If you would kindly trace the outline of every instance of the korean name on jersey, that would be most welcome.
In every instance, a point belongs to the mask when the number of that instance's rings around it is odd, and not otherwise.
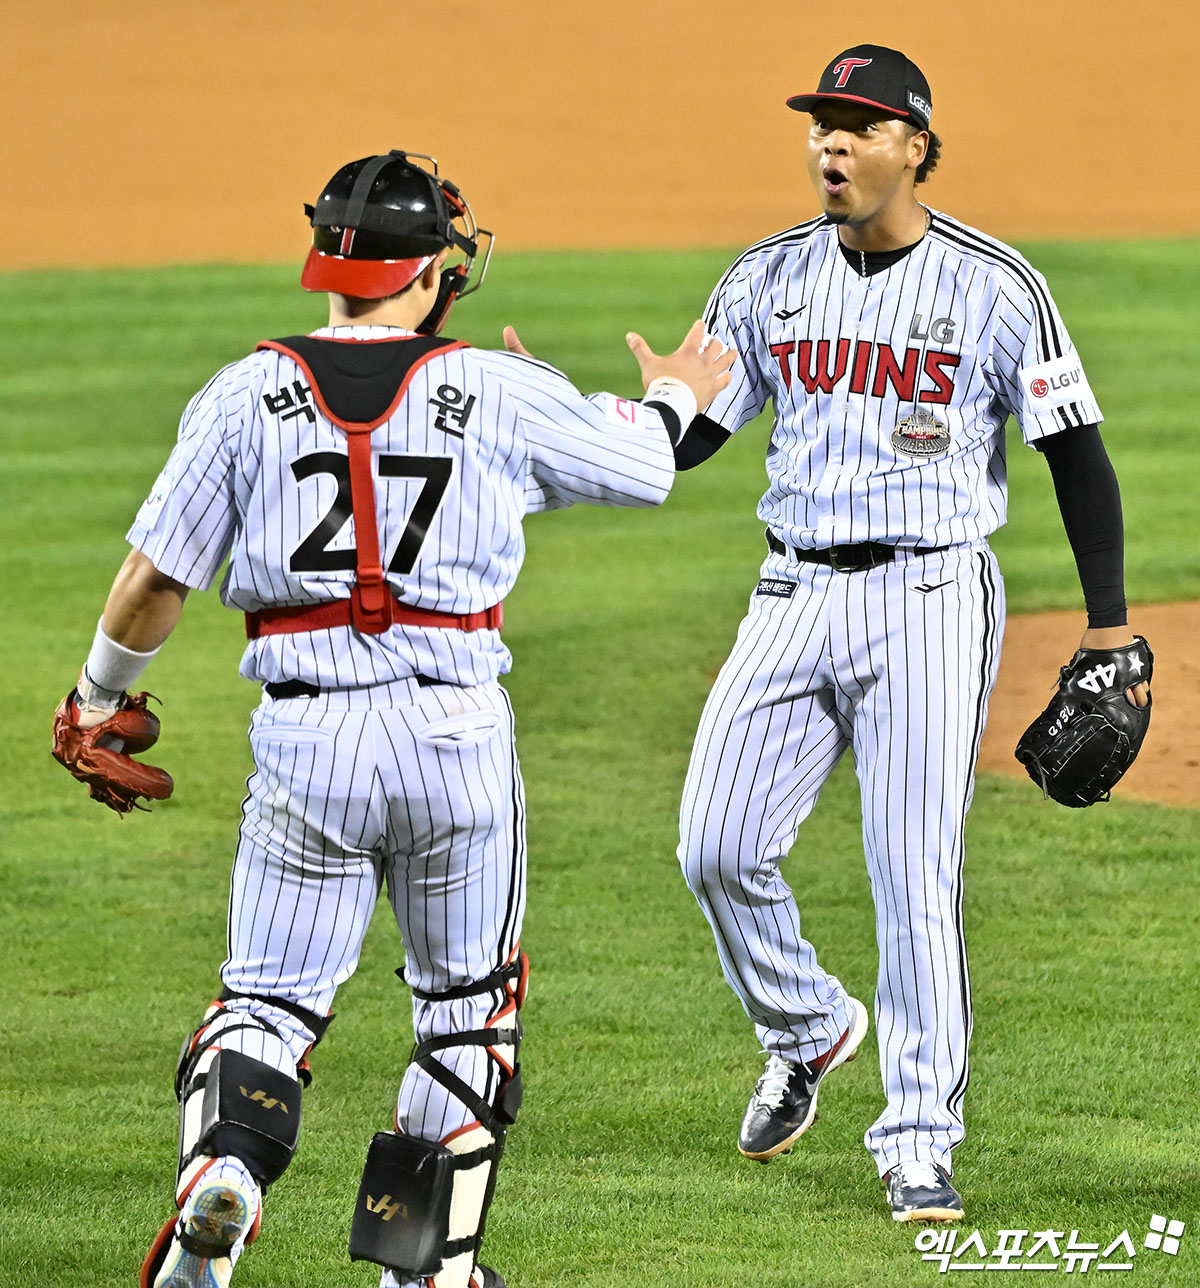
[[[561,373],[537,360],[467,347],[438,354],[416,370],[398,407],[371,434],[381,558],[393,591],[409,605],[457,614],[478,613],[504,600],[515,580],[524,556],[523,515],[582,502],[652,506],[668,495],[675,472],[671,444],[657,411],[609,394],[582,396]],[[159,570],[199,590],[210,586],[229,556],[220,596],[227,606],[246,611],[347,597],[354,578],[355,548],[346,436],[319,412],[299,366],[286,355],[264,349],[223,368],[192,400],[182,417],[177,444],[127,536]],[[292,678],[327,686],[364,685],[417,674],[463,684],[486,683],[509,669],[511,658],[497,630],[433,630],[398,626],[379,636],[362,636],[346,628],[252,639],[242,662],[242,675],[263,682]],[[317,337],[368,341],[396,337],[380,327],[337,327],[314,332]]]

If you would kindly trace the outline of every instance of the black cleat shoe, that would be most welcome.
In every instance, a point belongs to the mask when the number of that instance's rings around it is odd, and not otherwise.
[[[963,1216],[962,1199],[950,1182],[948,1172],[939,1165],[927,1162],[907,1162],[898,1165],[883,1177],[894,1221],[900,1222],[923,1221],[935,1222],[960,1220]]]
[[[831,1049],[808,1063],[792,1063],[772,1054],[749,1103],[740,1131],[738,1149],[744,1156],[764,1162],[788,1150],[816,1119],[817,1089],[823,1077],[833,1069],[853,1059],[867,1031],[868,1019],[865,1007],[857,999],[849,998],[852,1014],[850,1026]]]

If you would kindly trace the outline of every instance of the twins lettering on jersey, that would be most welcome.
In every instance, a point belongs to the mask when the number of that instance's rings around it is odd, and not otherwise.
[[[769,351],[776,360],[785,389],[790,390],[797,377],[807,394],[830,393],[845,380],[850,393],[882,398],[891,391],[904,401],[949,405],[954,395],[953,371],[961,363],[961,355],[943,350],[909,347],[899,352],[886,342],[841,338],[835,339],[791,339],[768,344]]]

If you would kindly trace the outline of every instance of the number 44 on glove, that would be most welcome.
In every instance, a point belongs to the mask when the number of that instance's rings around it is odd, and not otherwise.
[[[121,707],[111,710],[81,704],[74,690],[62,702],[54,715],[52,755],[75,777],[88,786],[91,797],[122,815],[143,807],[137,798],[163,800],[173,794],[173,779],[164,770],[132,760],[132,754],[147,750],[159,737],[160,723],[156,715],[147,709],[148,693],[126,694]]]
[[[1149,725],[1151,704],[1139,708],[1127,696],[1128,688],[1151,681],[1154,657],[1144,637],[1136,636],[1133,644],[1114,649],[1080,649],[1061,671],[1056,695],[1045,711],[1027,728],[1018,741],[1014,754],[1046,796],[1068,807],[1084,807],[1109,799],[1112,789],[1136,759]]]

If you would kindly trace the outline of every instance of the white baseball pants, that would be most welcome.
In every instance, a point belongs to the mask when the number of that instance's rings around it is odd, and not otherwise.
[[[725,976],[752,1020],[764,1049],[796,1062],[829,1050],[850,1023],[846,989],[818,963],[802,933],[797,903],[780,869],[830,772],[846,749],[852,747],[861,793],[864,847],[875,908],[879,961],[875,1013],[886,1107],[864,1137],[881,1174],[904,1160],[929,1160],[950,1168],[950,1151],[962,1138],[971,1014],[962,918],[963,832],[990,692],[995,682],[1004,617],[1003,583],[994,556],[982,543],[848,573],[771,553],[734,645],[704,708],[683,793],[679,855],[685,876],[713,929]],[[796,864],[829,863],[815,834],[804,841]]]
[[[426,992],[442,992],[484,978],[513,956],[521,930],[526,890],[525,813],[510,701],[499,684],[464,687],[404,680],[352,690],[329,690],[314,698],[265,699],[252,720],[250,735],[256,770],[249,780],[231,889],[228,958],[221,971],[224,984],[234,992],[280,996],[322,1016],[329,1011],[338,986],[354,973],[368,924],[384,882],[403,939],[406,982]],[[466,1107],[414,1065],[405,1071],[397,1107],[397,1129],[423,1139],[440,1140],[472,1119]],[[413,1002],[416,1040],[479,1027],[503,1002],[502,990],[450,1003]],[[440,1060],[484,1097],[495,1095],[497,1075],[483,1048],[466,1046],[443,1051]]]

